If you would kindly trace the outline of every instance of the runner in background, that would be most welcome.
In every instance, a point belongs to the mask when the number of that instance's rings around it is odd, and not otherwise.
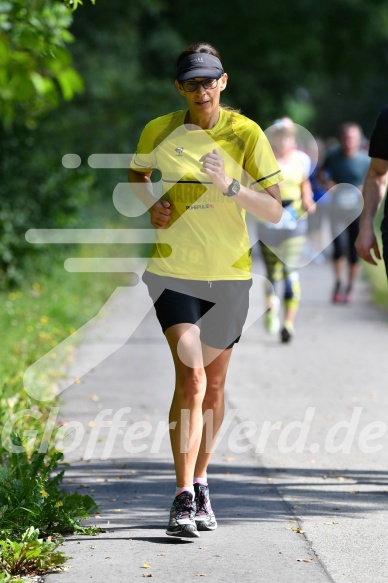
[[[267,311],[265,317],[265,325],[268,332],[273,335],[280,333],[280,341],[287,344],[295,334],[294,323],[301,296],[301,289],[298,268],[298,263],[303,254],[308,226],[306,211],[313,212],[315,207],[309,178],[311,163],[309,156],[304,152],[297,149],[296,136],[296,126],[290,118],[284,117],[277,120],[266,132],[283,175],[284,179],[279,185],[284,212],[281,221],[277,224],[259,221],[259,231],[260,247],[266,270],[266,274],[269,281],[266,285],[265,292],[267,304]],[[279,296],[283,291],[284,317],[281,324],[281,308]]]
[[[370,141],[369,148],[369,155],[371,159],[365,180],[363,189],[364,207],[360,219],[360,230],[356,242],[356,249],[361,257],[370,264],[377,265],[375,258],[380,260],[381,256],[374,228],[374,220],[378,210],[386,194],[388,182],[388,106],[384,106],[381,110],[375,124]],[[384,216],[381,224],[381,228],[383,248],[383,255],[387,276],[388,278],[388,197],[385,198]],[[372,256],[371,251],[374,252],[375,257]]]
[[[360,191],[362,187],[369,164],[368,154],[361,149],[362,133],[361,127],[353,122],[342,123],[339,129],[340,144],[327,150],[320,177],[325,183],[327,190],[331,189],[331,199],[329,211],[333,242],[333,261],[335,282],[331,300],[335,303],[351,301],[352,288],[359,272],[359,257],[355,247],[355,243],[359,230],[359,218],[361,207]],[[344,277],[346,263],[348,267],[346,282]]]

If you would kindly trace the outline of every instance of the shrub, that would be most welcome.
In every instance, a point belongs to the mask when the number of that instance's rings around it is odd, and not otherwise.
[[[59,466],[63,459],[63,454],[59,452],[40,453],[35,450],[30,457],[25,451],[7,454],[7,462],[0,470],[0,530],[9,532],[20,536],[32,523],[45,536],[62,533],[83,532],[84,528],[80,524],[81,520],[89,517],[91,513],[97,512],[98,507],[90,496],[81,495],[77,492],[68,493],[61,488],[64,475],[64,469],[60,470]],[[12,440],[15,445],[20,447],[22,443],[18,437],[13,435]]]

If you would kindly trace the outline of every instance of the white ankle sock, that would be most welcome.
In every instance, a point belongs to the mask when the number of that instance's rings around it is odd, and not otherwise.
[[[207,477],[207,473],[205,473],[204,476],[200,477],[194,477],[194,484],[197,483],[198,483],[201,485],[208,485]]]

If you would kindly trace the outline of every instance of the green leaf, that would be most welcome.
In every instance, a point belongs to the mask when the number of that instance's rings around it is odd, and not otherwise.
[[[32,29],[24,29],[19,38],[19,42],[21,46],[25,49],[30,50],[34,52],[42,48],[42,36],[35,33],[37,32]]]
[[[35,71],[30,73],[30,78],[38,94],[43,96],[55,91],[55,85],[52,79],[43,76]]]
[[[34,86],[31,80],[22,75],[18,75],[13,77],[9,83],[9,88],[12,92],[14,101],[17,102],[26,102],[31,100],[35,92],[34,90]]]
[[[63,96],[65,100],[69,100],[73,98],[74,94],[82,92],[83,88],[83,84],[82,79],[75,69],[71,68],[67,68],[58,75],[57,79],[62,91]]]
[[[34,559],[38,557],[42,554],[42,548],[39,542],[38,541],[34,541],[34,543],[30,543],[28,548],[26,549],[25,554],[25,558],[26,560],[30,560]]]

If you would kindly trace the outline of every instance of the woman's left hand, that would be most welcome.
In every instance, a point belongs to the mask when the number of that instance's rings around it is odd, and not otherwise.
[[[225,170],[224,161],[220,154],[214,149],[213,151],[204,155],[200,158],[199,162],[202,162],[202,166],[201,171],[207,174],[211,179],[213,184],[223,192],[227,191],[229,186],[232,182],[232,179],[225,174]]]
[[[308,212],[310,214],[314,214],[312,213],[316,212],[316,204],[313,198],[311,197],[304,197],[302,202],[304,210]]]

